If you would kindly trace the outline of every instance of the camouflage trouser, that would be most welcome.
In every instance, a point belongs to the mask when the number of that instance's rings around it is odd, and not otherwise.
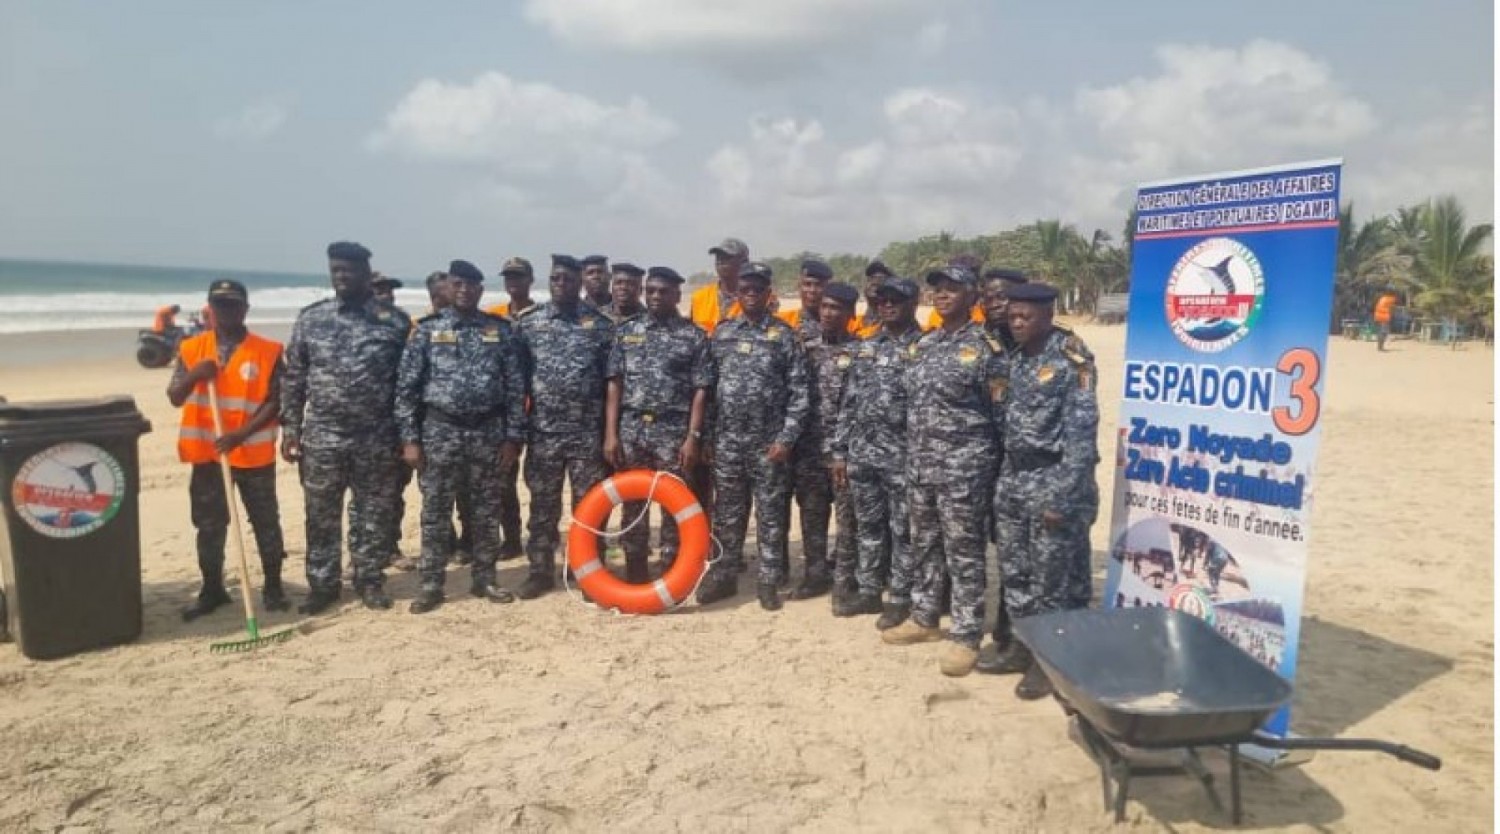
[[[686,479],[686,474],[678,466],[679,453],[688,432],[688,416],[659,416],[647,422],[640,414],[627,411],[621,415],[619,434],[627,469],[641,468],[670,473]],[[621,524],[628,524],[640,516],[640,521],[620,538],[628,562],[644,563],[649,555],[650,520],[648,503],[643,502],[625,502]],[[663,512],[660,530],[661,557],[664,564],[671,565],[679,548],[678,529],[669,514]]]
[[[744,544],[753,500],[757,524],[759,584],[778,584],[783,576],[780,558],[787,538],[790,479],[788,465],[768,462],[763,448],[735,449],[726,457],[721,439],[713,465],[713,479],[717,505],[712,522],[713,534],[723,548],[722,559],[713,568],[721,575],[740,569],[744,564]]]
[[[491,434],[481,429],[466,429],[430,421],[423,429],[422,444],[426,467],[419,477],[423,500],[421,516],[422,546],[419,570],[423,589],[442,589],[444,582],[445,570],[453,550],[453,510],[456,501],[461,517],[466,506],[472,515],[463,522],[472,539],[472,578],[475,583],[492,584],[499,552],[498,521],[502,474],[499,464],[499,447]]]
[[[191,472],[189,489],[192,522],[197,530],[196,540],[198,563],[205,584],[222,584],[226,540],[230,517],[219,463],[194,464]],[[265,575],[279,577],[285,555],[276,490],[276,473],[273,465],[251,469],[231,468],[231,476],[253,532]]]
[[[794,449],[790,465],[791,488],[787,497],[787,516],[789,520],[791,502],[794,498],[799,509],[805,573],[807,577],[826,577],[829,573],[828,532],[834,501],[834,492],[827,466],[817,448],[804,448],[804,444],[800,444]]]
[[[460,492],[456,499],[459,521],[459,530],[455,532],[451,517],[447,523],[447,550],[450,554],[456,550],[473,553],[474,526],[473,511],[467,493]],[[413,469],[403,463],[400,468],[402,474],[397,494],[397,508],[393,518],[392,531],[389,537],[389,546],[383,551],[393,558],[399,553],[399,543],[402,536],[402,523],[406,509],[405,492],[414,475]],[[424,512],[427,501],[424,494]],[[425,540],[422,547],[426,547]]]
[[[557,551],[560,543],[559,526],[562,514],[562,493],[565,476],[569,484],[573,506],[577,506],[584,494],[606,476],[607,470],[602,454],[601,439],[596,433],[584,434],[533,434],[528,445],[524,469],[524,478],[530,494],[529,534],[527,552],[531,573],[535,575],[549,575],[555,571]]]
[[[500,471],[500,480],[499,524],[504,536],[504,541],[519,546],[522,540],[522,525],[518,489],[518,481],[522,462],[518,456],[517,462]]]
[[[356,588],[383,586],[383,561],[388,554],[381,549],[389,543],[389,521],[395,511],[400,473],[395,438],[350,440],[336,446],[304,445],[300,471],[306,505],[307,581],[312,588],[328,590],[339,588],[342,538],[342,520],[345,492],[353,493],[348,505],[349,525],[348,544]]]
[[[915,557],[911,544],[908,490],[904,471],[850,465],[848,472],[858,535],[858,567],[855,575],[862,595],[879,595],[889,574],[889,602],[909,604],[914,583]]]
[[[1074,506],[1045,506],[1046,485],[1056,471],[1056,466],[1021,472],[1006,472],[1001,476],[995,499],[996,528],[1000,555],[1002,592],[1009,617],[1020,618],[1050,611],[1087,607],[1092,595],[1089,530],[1097,513],[1097,498]],[[1063,522],[1055,529],[1048,529],[1043,523],[1042,512],[1051,509],[1063,515]]]
[[[979,478],[962,478],[939,484],[911,484],[909,491],[912,529],[917,568],[913,593],[913,619],[924,626],[937,626],[940,614],[944,564],[951,584],[951,615],[950,640],[977,648],[982,638],[984,611],[986,535],[985,523],[990,495],[991,476]]]

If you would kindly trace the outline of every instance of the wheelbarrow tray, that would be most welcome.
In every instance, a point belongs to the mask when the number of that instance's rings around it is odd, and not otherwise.
[[[1268,718],[1291,699],[1293,687],[1196,616],[1162,606],[1103,610],[1086,609],[1055,612],[1017,620],[1016,636],[1027,645],[1050,679],[1059,697],[1111,739],[1138,748],[1195,747],[1248,741]]]

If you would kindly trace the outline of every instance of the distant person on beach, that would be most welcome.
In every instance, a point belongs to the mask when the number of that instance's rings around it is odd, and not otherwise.
[[[225,548],[230,517],[220,462],[227,459],[235,491],[239,493],[254,534],[264,573],[263,602],[268,610],[281,611],[289,608],[280,577],[285,555],[276,489],[276,428],[284,366],[282,344],[249,332],[244,325],[249,295],[241,282],[220,279],[210,285],[208,298],[215,311],[216,328],[183,341],[167,392],[171,404],[182,410],[178,441],[179,458],[192,466],[189,494],[202,587],[194,603],[180,613],[185,621],[193,620],[231,602],[224,583]],[[218,423],[212,410],[211,385],[219,408]]]
[[[160,307],[155,314],[152,330],[158,334],[167,335],[179,329],[174,318],[182,311],[179,305],[173,304]]]
[[[715,378],[708,339],[703,330],[681,315],[678,309],[684,278],[672,268],[654,265],[647,272],[644,287],[646,311],[619,324],[608,362],[604,451],[607,461],[617,469],[644,468],[669,473],[685,479],[701,459],[707,420],[707,403]],[[646,502],[629,502],[624,505],[623,521],[641,520],[620,538],[626,561],[626,582],[639,583],[649,580],[649,516]],[[681,542],[674,521],[664,513],[660,533],[662,571],[674,563]]]
[[[855,346],[831,445],[831,476],[836,486],[848,485],[855,514],[858,560],[856,570],[857,596],[835,604],[834,616],[881,614],[875,625],[882,631],[902,624],[910,615],[915,566],[911,545],[907,465],[907,392],[904,379],[911,348],[923,334],[914,316],[921,289],[910,279],[892,277],[875,287],[873,306],[880,316],[880,328]],[[889,582],[889,598],[882,604],[881,593]]]
[[[1373,317],[1377,330],[1377,351],[1385,352],[1385,345],[1391,331],[1391,324],[1395,308],[1399,302],[1398,296],[1391,292],[1385,292],[1376,301],[1373,312]]]
[[[950,602],[952,621],[938,665],[944,676],[965,676],[974,669],[983,635],[986,576],[985,564],[991,503],[1003,439],[1006,362],[1003,346],[969,318],[978,297],[978,275],[960,264],[929,271],[925,281],[934,291],[934,305],[943,318],[941,327],[924,334],[910,350],[907,365],[908,484],[913,542],[918,578],[913,589],[911,619],[882,633],[882,641],[893,646],[943,641],[939,620],[944,597]],[[951,587],[945,595],[943,579],[945,572]]]
[[[474,540],[470,594],[497,603],[513,602],[516,596],[496,583],[495,568],[499,553],[499,521],[502,472],[515,463],[525,438],[525,379],[519,339],[510,320],[478,311],[483,290],[483,273],[468,261],[454,260],[448,269],[453,303],[442,312],[422,318],[402,357],[396,397],[396,414],[406,465],[419,472],[423,501],[422,522],[421,589],[410,607],[411,613],[428,613],[443,603],[445,572],[450,556],[452,538],[451,515],[455,501],[465,495],[472,514]]]
[[[1005,437],[1003,461],[995,502],[996,527],[1002,567],[1002,590],[1010,616],[1017,619],[1047,612],[1088,607],[1092,592],[1089,531],[1097,516],[1099,499],[1094,472],[1098,459],[1097,377],[1092,355],[1076,343],[1077,336],[1052,324],[1057,289],[1041,283],[1026,283],[1009,289],[1009,319],[1018,347],[1010,352],[1009,381],[1005,388]],[[1019,642],[1011,643],[1008,671],[1026,671],[1015,692],[1026,701],[1043,697],[1052,691],[1045,673]]]
[[[282,392],[283,458],[300,466],[306,509],[307,575],[310,590],[299,611],[310,616],[321,613],[341,596],[340,562],[343,543],[342,519],[346,493],[350,493],[348,547],[355,570],[354,589],[365,607],[376,610],[390,609],[392,603],[384,588],[384,564],[389,544],[389,524],[396,511],[400,461],[394,401],[399,361],[411,327],[407,315],[375,299],[371,290],[370,250],[354,242],[335,242],[326,249],[334,297],[303,308],[295,322],[287,349],[287,370]]]

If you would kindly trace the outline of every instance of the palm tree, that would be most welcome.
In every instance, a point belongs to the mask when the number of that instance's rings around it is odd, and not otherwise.
[[[1410,283],[1411,257],[1401,254],[1394,242],[1393,225],[1390,218],[1376,218],[1361,224],[1355,221],[1352,203],[1340,210],[1339,235],[1335,277],[1335,294],[1331,332],[1337,332],[1341,321],[1348,319],[1361,319],[1371,308],[1375,299],[1382,291]]]
[[[1493,261],[1486,267],[1483,250],[1494,232],[1492,224],[1467,225],[1466,214],[1456,198],[1450,195],[1434,199],[1422,211],[1421,236],[1415,261],[1416,272],[1420,289],[1414,300],[1417,306],[1452,323],[1474,316],[1487,293],[1493,293]]]

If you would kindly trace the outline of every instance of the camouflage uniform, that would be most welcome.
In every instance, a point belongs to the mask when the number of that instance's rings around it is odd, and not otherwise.
[[[420,443],[425,465],[419,479],[423,498],[420,572],[423,590],[441,590],[452,545],[452,511],[455,501],[472,512],[473,559],[472,576],[474,584],[492,586],[499,550],[498,531],[502,483],[498,450],[503,442],[525,442],[524,388],[525,380],[517,338],[510,320],[478,312],[466,316],[450,308],[421,320],[402,358],[395,411],[403,443]]]
[[[617,327],[615,343],[608,362],[607,377],[622,381],[618,435],[626,468],[642,468],[667,472],[686,479],[688,474],[678,468],[679,453],[689,431],[691,408],[696,391],[714,386],[713,364],[707,334],[681,315],[661,322],[647,314],[630,318]],[[620,539],[628,562],[645,562],[649,547],[649,517],[641,516],[641,521]],[[679,542],[675,523],[664,513],[660,535],[663,562],[670,565],[677,551]],[[646,502],[627,502],[622,517],[627,523],[648,510]]]
[[[399,479],[398,436],[393,409],[398,366],[410,326],[408,316],[389,305],[372,299],[347,303],[335,298],[312,304],[300,312],[287,346],[280,419],[285,438],[300,441],[303,454],[300,469],[306,504],[307,580],[314,590],[336,591],[340,584],[341,526],[345,491],[350,491],[348,542],[356,589],[382,587],[384,562],[390,543],[390,519],[395,513]]]
[[[527,453],[523,475],[531,497],[527,551],[531,575],[550,577],[554,570],[562,508],[563,481],[566,475],[575,507],[585,493],[607,475],[602,450],[602,427],[605,391],[605,371],[613,341],[613,323],[591,304],[581,300],[571,314],[550,301],[528,308],[518,319],[532,403]]]
[[[1092,358],[1077,337],[1056,327],[1039,355],[1031,357],[1018,348],[1010,353],[1009,383],[1004,406],[1007,427],[1002,468],[995,504],[1005,606],[1013,617],[1023,617],[1052,610],[1086,607],[1091,596],[1089,529],[1097,515],[1099,499],[1094,473],[1097,460],[1098,405],[1095,393],[1096,377]],[[1041,518],[1046,509],[1064,516],[1058,530],[1047,530]]]
[[[907,377],[908,479],[917,574],[913,592],[913,618],[920,626],[936,627],[940,615],[942,574],[938,566],[945,561],[951,581],[952,624],[948,639],[977,649],[983,633],[987,499],[991,498],[1003,432],[1001,399],[1005,390],[1005,356],[1001,345],[976,324],[970,322],[954,332],[939,328],[927,333],[911,347]]]
[[[710,342],[716,371],[715,407],[718,415],[713,446],[713,480],[717,511],[712,519],[713,532],[723,549],[723,561],[714,566],[719,576],[744,567],[743,549],[752,502],[756,511],[760,585],[778,585],[784,570],[780,558],[787,534],[790,481],[789,465],[768,462],[765,454],[774,442],[793,448],[809,420],[810,396],[806,358],[792,327],[768,314],[759,324],[739,315],[717,326]]]
[[[838,425],[831,451],[834,458],[846,460],[858,539],[858,559],[855,577],[861,594],[878,597],[889,573],[890,603],[909,604],[915,579],[915,562],[911,544],[906,462],[907,452],[907,395],[904,379],[912,345],[923,335],[920,327],[914,325],[902,335],[894,335],[883,328],[853,347],[851,367],[839,411]]]
[[[800,511],[803,551],[808,579],[828,577],[831,566],[834,579],[840,582],[854,581],[855,563],[853,505],[847,490],[835,491],[828,468],[831,446],[854,345],[847,340],[834,344],[824,342],[820,326],[810,335],[806,320],[798,327],[807,357],[810,375],[811,417],[791,456],[792,492]],[[832,566],[828,554],[828,525],[836,507],[838,524]]]

